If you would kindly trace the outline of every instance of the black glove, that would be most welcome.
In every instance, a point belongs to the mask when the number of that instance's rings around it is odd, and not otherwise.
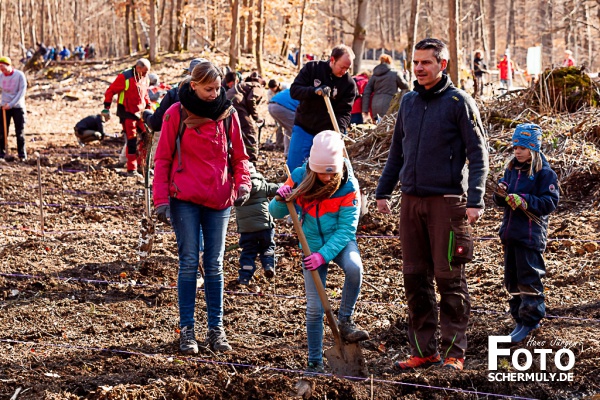
[[[171,225],[170,218],[170,206],[168,205],[162,205],[157,208],[156,207],[155,214],[157,215],[157,219],[162,222],[166,224]]]
[[[149,117],[153,115],[153,112],[149,110],[144,110],[142,116],[143,121],[147,124],[148,123],[147,121]]]
[[[331,88],[325,85],[321,85],[315,89],[315,94],[320,95],[318,96],[329,97],[331,94]]]
[[[234,202],[234,206],[242,206],[250,197],[250,191],[247,186],[243,185],[241,185],[238,190],[237,195],[237,197]]]

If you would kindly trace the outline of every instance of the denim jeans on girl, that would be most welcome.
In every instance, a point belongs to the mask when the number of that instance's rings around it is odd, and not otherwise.
[[[347,245],[333,260],[336,264],[340,266],[345,273],[345,277],[340,306],[338,313],[338,319],[347,319],[353,315],[356,302],[359,296],[362,282],[363,270],[362,262],[356,241],[351,241]],[[323,324],[324,310],[317,292],[315,284],[312,277],[311,271],[303,270],[307,303],[306,316],[308,347],[308,362],[321,363],[323,356]],[[328,264],[321,267],[317,270],[325,287],[328,268]]]
[[[203,258],[205,298],[207,310],[208,328],[210,329],[222,325],[223,311],[223,288],[224,284],[223,271],[223,263],[226,233],[230,215],[230,207],[223,210],[216,210],[196,204],[171,198],[170,203],[171,218],[177,241],[179,260],[178,283],[178,297],[180,316],[180,327],[189,326],[194,326],[195,303],[199,260],[199,253],[204,249]]]

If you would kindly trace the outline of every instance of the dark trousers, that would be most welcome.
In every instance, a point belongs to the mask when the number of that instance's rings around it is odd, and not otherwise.
[[[466,332],[471,308],[465,273],[465,264],[450,262],[448,258],[448,249],[450,241],[450,231],[467,234],[468,228],[465,217],[466,213],[466,200],[464,196],[441,196],[419,197],[402,194],[400,229],[400,238],[402,246],[404,283],[409,312],[408,325],[408,333],[412,356],[425,357],[438,353],[437,327],[439,321],[440,329],[442,357],[464,358],[467,346]],[[440,296],[439,317],[435,293],[434,280],[437,285]]]
[[[18,157],[23,158],[27,156],[25,145],[24,126],[26,121],[25,118],[25,111],[21,108],[12,108],[0,113],[0,158],[5,156],[4,150],[5,148],[4,135],[5,137],[4,128],[4,112],[6,115],[6,127],[9,131],[11,119],[14,123],[17,142]],[[8,132],[6,134],[8,137]]]
[[[240,257],[240,268],[238,272],[240,278],[244,278],[251,279],[256,269],[256,265],[255,261],[258,256],[264,269],[275,269],[275,252],[274,229],[267,229],[261,231],[244,233],[240,233],[239,244],[242,250]]]
[[[522,323],[528,326],[534,326],[539,323],[545,315],[544,288],[542,279],[545,275],[545,264],[542,255],[540,251],[517,245],[510,244],[504,246],[504,257],[505,271],[504,276],[505,286],[507,290],[512,297],[509,301],[510,311],[512,316],[517,323]]]

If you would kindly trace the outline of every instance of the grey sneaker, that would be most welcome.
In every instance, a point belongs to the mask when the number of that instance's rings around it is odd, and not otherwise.
[[[232,347],[228,343],[224,329],[220,326],[218,326],[209,330],[207,337],[208,344],[213,351],[218,352],[222,352],[231,351]]]
[[[305,371],[304,375],[307,376],[315,376],[319,374],[323,374],[325,373],[324,364],[321,362],[308,362],[308,365]]]
[[[346,319],[348,320],[339,320],[338,323],[339,328],[342,339],[349,343],[355,343],[360,341],[369,340],[369,334],[366,330],[359,329],[351,318]]]
[[[195,340],[194,327],[192,326],[186,326],[181,328],[180,333],[180,351],[184,354],[188,355],[193,354],[198,354],[198,345],[196,339]]]

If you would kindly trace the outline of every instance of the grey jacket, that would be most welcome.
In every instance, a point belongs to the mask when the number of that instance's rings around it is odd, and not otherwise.
[[[443,75],[442,80],[429,90],[415,82],[415,90],[408,93],[403,97],[393,135],[389,156],[379,181],[376,193],[376,199],[389,199],[396,185],[400,180],[402,193],[423,197],[438,195],[467,193],[467,208],[484,208],[485,184],[488,172],[488,155],[482,122],[474,100],[463,91],[455,88],[447,76]]]
[[[405,79],[395,70],[391,69],[389,64],[383,63],[376,66],[373,71],[373,74],[365,88],[363,95],[362,113],[368,113],[371,105],[372,115],[376,118],[378,114],[382,117],[386,114],[392,98],[398,91],[398,89],[408,89],[409,87]]]
[[[269,198],[274,197],[280,185],[275,183],[268,183],[261,173],[257,172],[252,166],[250,172],[252,187],[249,200],[242,206],[235,207],[237,224],[239,233],[257,232],[263,230],[274,228],[274,223],[273,218],[269,212]]]

